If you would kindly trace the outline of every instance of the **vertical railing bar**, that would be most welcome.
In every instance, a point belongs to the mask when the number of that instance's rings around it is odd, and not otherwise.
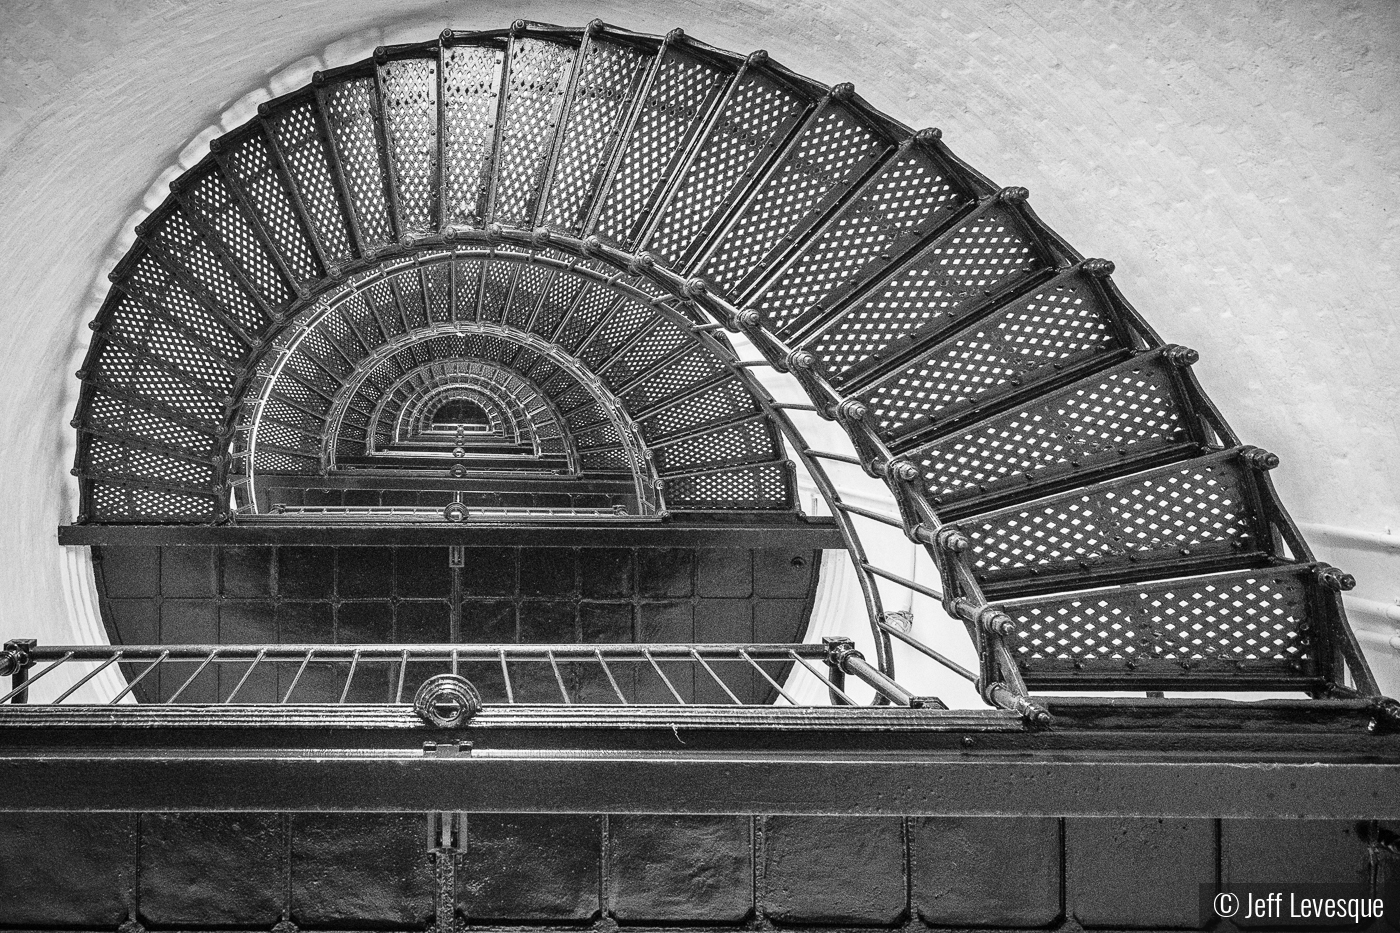
[[[602,654],[600,649],[595,649],[594,653],[598,660],[603,670],[619,699],[622,705],[630,705],[620,688]]]
[[[686,702],[680,695],[661,669],[648,649],[644,648],[642,650],[645,656],[679,704],[687,706]]]
[[[507,698],[507,703],[513,705],[515,702],[512,683],[504,648],[500,648],[499,653],[500,662]]]
[[[266,647],[259,651],[227,698],[223,701],[223,705],[230,705],[243,686],[255,667],[263,660],[267,652]]]
[[[73,657],[73,652],[69,651],[62,657],[54,661],[11,691],[0,698],[0,703],[5,703],[15,696],[28,689],[36,681],[43,676]]]
[[[404,650],[401,655],[396,693],[394,703],[402,703],[403,691],[406,674],[406,668],[408,661],[408,651]]]
[[[118,694],[107,705],[115,705],[125,696],[129,693],[155,668],[170,655],[169,650],[165,650]]]
[[[721,688],[733,701],[737,705],[744,706],[743,702],[733,693],[727,685],[698,653],[693,647],[689,652],[694,658],[709,674]]]
[[[111,665],[119,660],[124,653],[118,649],[113,655],[55,699],[50,705],[59,705],[70,695]]]
[[[552,650],[547,650],[547,656],[553,670],[554,675],[566,705],[572,705],[572,701],[570,698],[564,683],[560,669],[555,656]]]
[[[451,673],[455,675],[459,675],[459,649],[453,647],[451,654]]]
[[[184,691],[215,659],[219,653],[220,649],[215,648],[209,655],[180,687],[165,701],[165,705],[173,705],[175,701]]]
[[[348,696],[358,665],[360,657],[360,651],[357,647],[352,656],[351,664],[343,690],[340,698],[337,704],[344,704]]]
[[[740,649],[739,653],[746,660],[778,691],[781,696],[788,700],[791,705],[796,706],[801,705],[789,694],[770,676],[753,659],[745,650]]]
[[[788,654],[816,677],[821,682],[841,698],[846,701],[848,705],[854,706],[859,705],[834,683],[822,674],[811,664],[805,659],[799,656],[795,651],[789,650]]]
[[[314,653],[314,649],[307,652],[305,657],[283,698],[279,701],[279,705],[284,704],[288,702],[300,679],[310,662]]]

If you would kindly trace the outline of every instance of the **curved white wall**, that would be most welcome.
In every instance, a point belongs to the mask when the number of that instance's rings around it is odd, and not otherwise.
[[[0,8],[0,326],[0,481],[7,500],[0,532],[0,633],[69,641],[84,598],[83,565],[55,545],[54,528],[73,514],[71,414],[86,328],[139,212],[160,201],[173,163],[196,161],[221,114],[239,123],[269,86],[278,93],[303,83],[314,68],[354,61],[382,42],[428,39],[445,26],[482,29],[521,17],[577,25],[597,16],[632,29],[661,32],[678,25],[705,42],[739,51],[765,46],[780,63],[829,82],[851,80],[866,99],[914,126],[938,125],[955,152],[1000,183],[1027,185],[1036,211],[1084,253],[1114,259],[1119,286],[1165,337],[1201,350],[1200,378],[1243,437],[1282,455],[1275,479],[1298,520],[1371,532],[1400,529],[1400,315],[1400,106],[1400,7],[1393,3],[1243,2],[1216,4],[874,0],[793,3],[770,0],[662,0],[650,3],[482,3],[255,0],[234,3],[8,2]],[[1378,605],[1395,600],[1395,552],[1361,549],[1355,562],[1367,565],[1358,593]]]

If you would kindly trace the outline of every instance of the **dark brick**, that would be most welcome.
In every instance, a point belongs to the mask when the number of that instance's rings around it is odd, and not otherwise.
[[[646,548],[637,550],[638,574],[640,594],[646,597],[687,597],[691,595],[695,552],[689,549]]]
[[[0,813],[0,923],[7,927],[18,924],[42,926],[69,925],[113,927],[126,917],[125,897],[133,851],[132,838],[134,815],[94,813]]]
[[[697,596],[748,598],[753,593],[753,552],[745,549],[727,548],[703,548],[696,551],[696,576]]]
[[[633,568],[632,551],[625,549],[597,548],[581,548],[578,556],[582,597],[604,599],[630,596],[633,591]]]
[[[520,637],[521,643],[576,643],[578,639],[576,628],[576,604],[570,601],[558,600],[543,601],[524,601],[519,605]]]
[[[448,548],[399,548],[397,552],[397,581],[398,595],[402,598],[448,598],[451,593],[451,573]]]
[[[776,816],[767,818],[764,834],[764,910],[771,919],[787,923],[807,922],[888,925],[897,923],[905,911],[904,845],[901,819],[895,818]]]
[[[1214,821],[1203,819],[1119,818],[1073,818],[1065,820],[1066,884],[1066,910],[1085,927],[1115,926],[1196,928],[1201,924],[1199,886],[1216,882],[1216,845]]]
[[[172,546],[161,548],[161,593],[165,596],[201,598],[211,598],[216,594],[214,549],[209,547]]]
[[[280,919],[284,898],[283,838],[280,816],[259,814],[146,814],[141,817],[140,870],[140,901],[142,918],[153,924],[215,925],[241,923],[268,929]]]
[[[334,578],[335,548],[325,547],[285,547],[278,549],[278,582],[279,594],[284,598],[329,598],[332,594]]]
[[[752,844],[749,817],[669,816],[619,816],[610,818],[612,907],[618,919],[627,922],[662,921],[732,923],[743,921],[752,910]]]
[[[566,548],[525,548],[520,551],[519,590],[521,596],[568,596],[577,592],[577,567],[576,552]]]
[[[501,643],[511,644],[517,642],[517,628],[514,602],[506,600],[464,600],[461,606],[461,642],[466,643],[480,643],[484,644]]]
[[[112,597],[147,597],[156,595],[159,591],[160,579],[160,549],[155,547],[106,546],[94,549],[94,555],[101,558],[102,578],[107,594]]]
[[[412,644],[427,644],[446,643],[450,641],[450,608],[448,603],[438,600],[400,602],[397,612],[397,642]]]
[[[513,596],[516,591],[516,572],[517,550],[512,548],[469,548],[464,551],[464,565],[461,572],[463,597],[486,596]]]
[[[292,920],[299,925],[423,924],[433,915],[433,874],[426,842],[424,814],[323,814],[296,814],[292,818],[291,890]]]
[[[224,547],[221,556],[222,592],[224,596],[241,597],[257,597],[273,595],[272,574],[272,563],[274,551],[270,548],[256,547]]]
[[[945,817],[912,819],[910,823],[911,883],[914,911],[932,926],[986,925],[1012,927],[1046,927],[1060,916],[1060,821],[1050,818]]]
[[[468,824],[469,846],[458,875],[458,900],[461,909],[470,920],[588,920],[599,910],[600,818],[590,815],[471,815]]]
[[[805,597],[816,574],[820,551],[770,549],[754,550],[754,590],[757,595],[767,597]]]
[[[337,595],[342,598],[388,598],[394,595],[394,553],[392,548],[362,547],[337,547]]]
[[[393,640],[393,607],[388,601],[341,602],[336,611],[336,642],[344,644],[371,643],[387,643]]]
[[[1221,879],[1223,884],[1273,883],[1366,884],[1369,876],[1369,853],[1353,822],[1285,819],[1221,820]]]

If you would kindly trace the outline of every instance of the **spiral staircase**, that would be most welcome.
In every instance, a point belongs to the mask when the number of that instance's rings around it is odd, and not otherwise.
[[[1122,748],[1097,733],[1189,731],[1196,750],[1233,750],[1244,733],[1271,737],[1272,748],[1380,755],[1400,717],[1377,687],[1347,625],[1340,595],[1351,578],[1313,557],[1267,478],[1278,458],[1238,438],[1192,376],[1193,350],[1164,343],[1115,288],[1111,261],[1082,257],[1033,214],[1024,188],[1000,188],[955,157],[936,130],[913,131],[875,110],[847,84],[825,87],[767,59],[714,50],[677,30],[660,39],[594,22],[581,30],[524,23],[384,49],[259,107],[257,118],[211,142],[209,155],[171,184],[172,195],[143,222],[96,320],[76,418],[82,511],[61,541],[112,546],[185,540],[245,542],[311,528],[318,534],[396,535],[407,524],[457,546],[494,527],[544,543],[571,527],[608,535],[671,527],[829,527],[846,549],[865,602],[870,634],[816,645],[694,646],[654,651],[616,645],[549,653],[564,704],[513,714],[460,689],[429,698],[418,714],[456,742],[499,715],[523,729],[578,725],[581,747],[623,721],[571,700],[560,663],[692,664],[749,663],[782,694],[785,673],[804,669],[828,688],[831,707],[691,705],[689,710],[628,705],[626,728],[711,734],[707,748],[962,748],[984,732],[1006,749]],[[216,651],[171,645],[50,647],[10,642],[4,665],[15,679],[0,725],[98,728],[78,707],[25,703],[39,662],[117,664],[131,680],[160,664],[214,662]],[[242,664],[427,664],[545,657],[518,647],[381,649],[251,646],[216,658]],[[980,669],[963,670],[883,608],[893,588],[936,599],[975,644]],[[902,645],[975,681],[987,710],[951,710],[900,685],[892,650]],[[942,583],[932,587],[880,566],[860,542],[865,523],[895,527],[932,557]],[[832,462],[883,482],[887,511],[843,500]],[[360,729],[422,727],[405,711],[402,673],[392,706],[346,712]],[[658,773],[641,795],[692,794],[718,808],[739,782],[696,788]],[[311,706],[250,713],[222,699],[272,731],[330,722]],[[833,452],[809,445],[801,421],[838,423],[850,446]],[[212,728],[218,710],[179,711],[177,703],[147,726]],[[145,714],[131,683],[100,722],[137,725]],[[827,500],[830,518],[803,519],[796,490],[809,481]],[[1252,704],[1176,694],[1289,695]],[[851,700],[853,682],[875,695],[873,705]],[[594,787],[585,806],[617,803]]]

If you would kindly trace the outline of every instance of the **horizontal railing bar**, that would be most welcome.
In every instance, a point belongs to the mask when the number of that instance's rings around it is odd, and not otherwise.
[[[890,526],[904,529],[904,524],[902,519],[869,510],[842,502],[838,502],[834,505],[843,511],[868,518]]]
[[[901,707],[910,707],[914,698],[913,694],[868,663],[857,653],[852,653],[842,662],[843,668],[889,699],[894,704]]]
[[[898,584],[906,588],[940,601],[943,597],[942,593],[938,591],[879,568],[867,562],[862,562],[861,566],[868,572]]]
[[[897,639],[903,642],[971,682],[975,683],[978,679],[977,675],[931,648],[904,632],[883,622],[878,623],[881,629]]]
[[[845,463],[860,466],[864,465],[860,459],[853,456],[831,452],[812,450],[810,449],[806,451],[807,456],[815,458]]]
[[[692,644],[633,644],[594,645],[590,644],[466,645],[421,644],[259,645],[147,645],[35,647],[28,652],[34,660],[104,661],[118,654],[123,661],[152,660],[168,651],[166,662],[217,660],[221,662],[250,661],[263,652],[263,661],[303,661],[309,652],[315,652],[315,660],[348,662],[359,656],[361,661],[398,661],[406,651],[410,661],[450,660],[455,657],[473,661],[497,659],[547,661],[551,653],[569,661],[592,660],[599,651],[609,660],[645,660],[648,653],[663,658],[689,659],[693,651],[713,660],[740,660],[742,652],[764,660],[788,660],[789,650],[808,658],[824,658],[824,647],[805,643],[726,644],[722,643]]]

